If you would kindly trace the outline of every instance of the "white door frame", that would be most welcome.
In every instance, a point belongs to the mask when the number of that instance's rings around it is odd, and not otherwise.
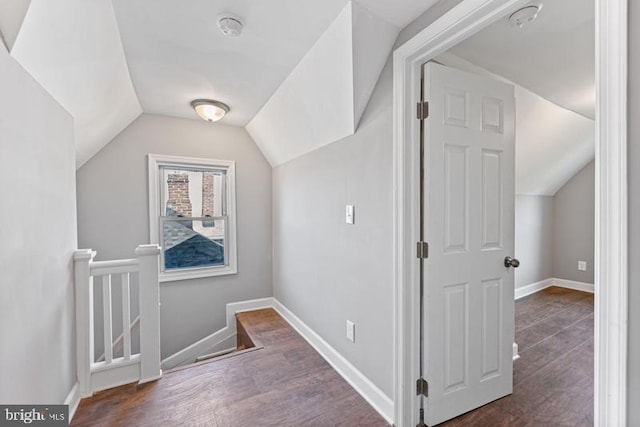
[[[596,131],[595,282],[595,403],[594,421],[596,427],[626,425],[628,272],[627,268],[627,0],[596,0],[596,84],[597,90]],[[418,154],[418,122],[415,118],[415,106],[418,101],[419,73],[420,65],[489,25],[526,0],[464,0],[396,50],[393,57],[394,193],[394,420],[396,427],[413,427],[417,421],[417,400],[415,394],[418,361],[417,330],[418,263],[415,250],[418,233]]]

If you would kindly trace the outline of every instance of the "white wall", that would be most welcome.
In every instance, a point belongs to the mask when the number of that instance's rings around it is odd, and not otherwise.
[[[4,47],[0,44],[0,195],[3,204],[0,213],[0,287],[2,294],[0,301],[0,402],[5,403],[62,403],[76,381],[74,323],[74,298],[72,258],[76,245],[76,225],[74,127],[72,118],[27,72],[10,57]]]
[[[515,257],[521,261],[520,267],[514,270],[515,276],[515,287],[518,288],[553,277],[553,196],[539,196],[517,195],[516,200],[515,253]]]
[[[193,120],[143,114],[77,172],[78,190],[78,220],[79,246],[98,250],[98,259],[131,258],[136,245],[149,242],[147,159],[148,153],[210,158],[236,161],[238,260],[238,274],[201,279],[161,283],[161,350],[163,359],[225,326],[225,304],[231,302],[272,296],[271,217],[271,168],[245,130],[241,128]]]
[[[628,417],[627,422],[630,427],[640,425],[640,397],[640,310],[636,309],[640,306],[640,244],[640,143],[640,122],[637,118],[640,114],[640,26],[640,3],[629,1],[629,97],[629,110],[628,114],[629,132],[628,147],[629,181],[629,258],[629,316],[628,389],[627,403],[628,407]]]
[[[595,202],[595,162],[592,161],[571,178],[553,197],[553,277],[562,279],[594,284],[594,262]],[[587,270],[583,272],[577,269],[578,260],[587,261]]]

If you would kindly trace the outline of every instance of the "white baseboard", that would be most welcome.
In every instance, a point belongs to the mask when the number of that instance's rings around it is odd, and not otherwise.
[[[569,280],[555,278],[550,280],[554,281],[553,282],[553,286],[557,286],[570,289],[591,293],[594,293],[594,284],[588,283]]]
[[[568,280],[555,278],[550,278],[532,284],[521,287],[515,289],[515,298],[516,300],[540,291],[549,287],[554,286],[566,288],[585,292],[594,293],[594,285],[589,283]]]
[[[227,339],[231,335],[237,335],[235,314],[244,311],[251,311],[266,308],[273,308],[355,389],[387,422],[392,423],[394,410],[393,401],[377,387],[365,376],[330,345],[280,302],[274,298],[264,298],[227,304],[226,308],[227,326],[167,358],[162,361],[162,369],[169,369],[176,366],[189,359],[194,359],[204,351]]]
[[[67,396],[63,404],[68,405],[69,407],[69,425],[73,418],[79,405],[81,399],[80,390],[80,384],[76,382]]]
[[[227,327],[232,327],[235,332],[236,324],[235,314],[240,312],[251,311],[257,310],[265,308],[274,308],[273,297],[267,297],[269,298],[264,298],[244,301],[226,304]]]
[[[378,388],[364,375],[348,361],[336,350],[274,297],[273,301],[275,310],[312,346],[344,379],[389,423],[393,423],[394,406],[392,400]]]
[[[517,343],[514,342],[513,345],[513,361],[514,361],[520,358],[518,350],[518,346]]]
[[[532,294],[540,291],[549,287],[553,285],[553,280],[555,279],[550,278],[534,283],[521,287],[515,289],[515,298],[516,300]]]
[[[212,348],[237,335],[235,313],[273,307],[273,297],[266,298],[232,303],[226,304],[226,326],[208,336],[164,359],[161,364],[162,369],[166,370],[174,368],[186,362],[191,362],[195,361],[197,357],[207,352],[213,352]]]

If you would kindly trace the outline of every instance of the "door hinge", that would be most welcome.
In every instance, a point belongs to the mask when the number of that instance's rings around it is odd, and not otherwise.
[[[418,243],[417,241],[417,258],[420,259],[424,259],[428,258],[429,252],[429,247],[428,243],[423,241],[419,241]]]
[[[421,396],[428,397],[428,383],[425,379],[421,378],[419,378],[416,383],[416,394],[417,396]]]
[[[429,103],[425,101],[422,101],[417,103],[417,119],[419,120],[423,120],[429,117]]]

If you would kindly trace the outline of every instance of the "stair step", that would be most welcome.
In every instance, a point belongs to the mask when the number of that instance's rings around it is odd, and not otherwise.
[[[232,348],[228,349],[212,353],[196,357],[196,362],[198,362],[223,356],[234,352],[238,350],[237,348]]]
[[[243,324],[241,318],[243,316],[237,316],[242,313],[236,313],[237,340],[236,341],[237,345],[235,348],[231,348],[208,354],[198,356],[194,362],[179,366],[164,372],[169,373],[204,364],[213,362],[231,357],[237,356],[249,352],[261,349],[263,348],[262,344],[253,337],[247,332],[247,328]]]

